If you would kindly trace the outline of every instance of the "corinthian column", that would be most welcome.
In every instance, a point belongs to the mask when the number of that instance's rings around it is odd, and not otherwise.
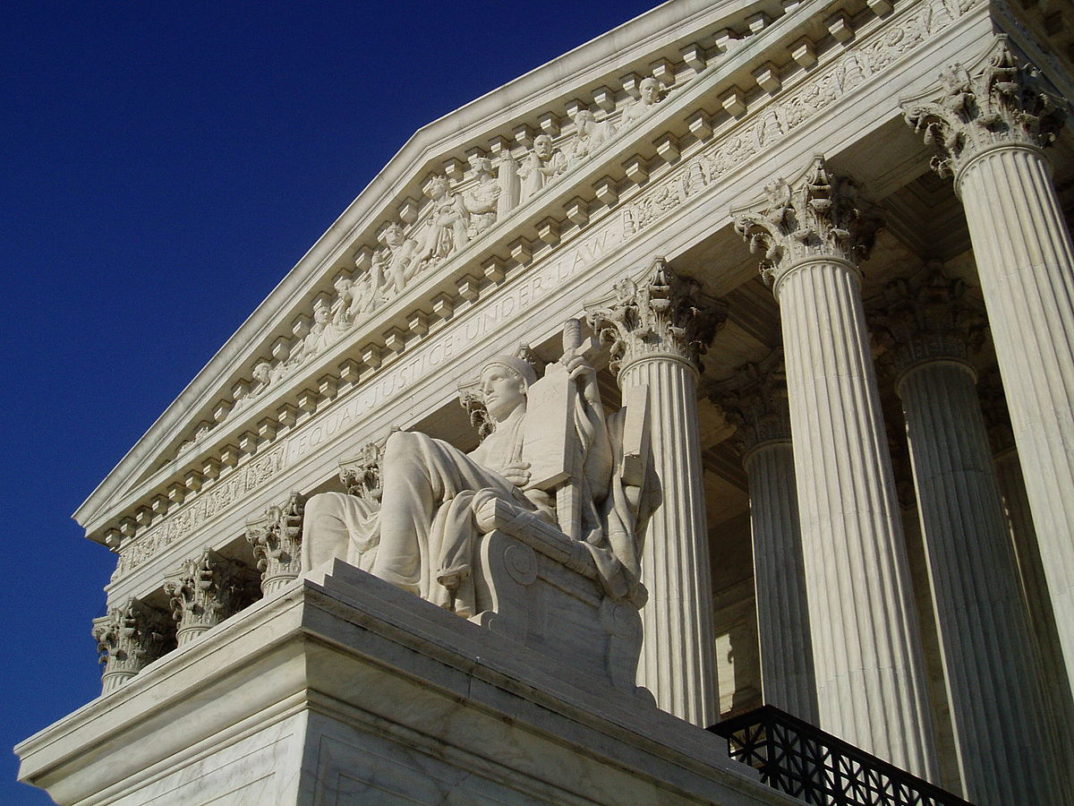
[[[771,284],[781,310],[786,371],[810,621],[821,728],[924,778],[934,777],[934,751],[922,661],[904,540],[861,300],[858,259],[866,255],[879,222],[865,212],[852,183],[832,175],[820,156],[792,183],[780,181],[766,188],[767,198],[739,216],[735,227],[755,248],[763,248],[762,273]]]
[[[102,695],[115,690],[174,646],[174,626],[170,621],[167,614],[133,597],[120,607],[110,609],[107,615],[93,621],[92,635],[97,641],[102,663],[105,667],[102,677]]]
[[[177,645],[182,646],[195,640],[203,633],[253,602],[257,597],[258,578],[255,572],[240,562],[231,560],[207,548],[199,557],[184,560],[175,574],[167,578],[164,585],[164,593],[168,595],[176,625]]]
[[[1055,192],[1050,166],[1042,149],[1053,141],[1060,125],[1063,102],[1051,97],[1036,69],[1017,60],[1000,36],[990,51],[970,70],[957,66],[941,76],[942,87],[929,94],[929,102],[911,101],[903,105],[907,120],[940,150],[932,165],[942,175],[954,175],[956,192],[963,202],[1024,478],[1068,674],[1074,674],[1074,409],[1074,245]]]
[[[648,387],[653,468],[657,476],[660,502],[649,520],[642,556],[642,580],[650,595],[642,611],[643,639],[638,682],[652,691],[660,708],[696,725],[710,726],[717,717],[711,582],[698,427],[697,392],[700,353],[708,346],[725,315],[722,307],[702,296],[697,282],[677,276],[661,258],[638,280],[627,279],[617,283],[610,299],[588,308],[588,322],[612,347],[612,365],[625,398],[633,387]]]
[[[1050,732],[1041,697],[1032,634],[1019,588],[1018,570],[1007,532],[987,435],[966,340],[976,314],[963,300],[964,286],[930,265],[919,277],[891,282],[884,291],[889,300],[883,320],[895,367],[897,392],[902,404],[943,658],[959,768],[967,799],[980,806],[1025,802],[1054,803]]]
[[[777,351],[761,364],[748,364],[738,370],[733,378],[717,386],[713,397],[737,427],[735,437],[748,478],[755,586],[761,657],[762,693],[765,704],[773,705],[811,723],[818,723],[816,684],[814,674],[797,499],[790,423],[781,351]]]

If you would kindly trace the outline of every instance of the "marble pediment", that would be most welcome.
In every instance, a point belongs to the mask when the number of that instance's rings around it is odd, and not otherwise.
[[[681,0],[664,5],[420,129],[316,243],[74,514],[89,538],[117,547],[143,543],[147,532],[182,533],[243,499],[286,467],[288,446],[303,426],[330,409],[357,417],[377,403],[378,386],[402,382],[409,356],[444,333],[468,310],[510,299],[525,306],[526,284],[554,288],[556,262],[585,267],[710,186],[718,175],[751,158],[857,84],[871,80],[910,48],[982,5],[975,0],[921,0],[893,6],[888,0],[711,2]]]

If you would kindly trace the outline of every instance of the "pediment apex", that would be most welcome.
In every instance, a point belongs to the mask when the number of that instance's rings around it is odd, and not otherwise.
[[[772,0],[673,0],[587,43],[419,129],[298,262],[73,515],[92,539],[103,541],[133,497],[157,494],[185,475],[198,476],[199,432],[225,425],[211,440],[239,456],[275,427],[269,419],[285,424],[300,401],[266,396],[273,408],[249,422],[236,415],[243,401],[264,393],[271,383],[254,376],[260,364],[286,377],[273,378],[310,401],[350,382],[403,349],[407,333],[422,333],[434,320],[450,318],[453,307],[476,298],[478,286],[502,281],[505,261],[526,265],[537,251],[557,245],[561,227],[585,224],[589,205],[614,205],[622,181],[645,181],[650,161],[678,159],[680,137],[665,130],[668,120],[652,125],[639,117],[634,135],[605,144],[597,162],[625,175],[620,181],[596,168],[580,167],[552,193],[545,193],[540,204],[518,205],[534,215],[532,221],[500,212],[502,227],[491,226],[485,239],[445,231],[431,238],[427,224],[436,205],[467,205],[461,197],[473,187],[498,150],[519,164],[537,151],[536,141],[544,135],[559,143],[577,133],[569,114],[588,107],[600,121],[620,126],[653,93],[680,117],[685,136],[704,137],[710,114],[734,114],[733,99],[709,99],[697,115],[698,98],[688,110],[676,98],[690,96],[691,83],[723,56],[735,82],[757,81],[754,48],[736,47],[744,39],[776,32],[773,24],[793,15],[795,21],[779,27],[779,48],[790,50],[790,40],[837,6],[833,3],[807,0],[799,5]],[[311,345],[336,316],[353,321],[366,313],[344,310],[348,292],[375,274],[387,285],[394,274],[401,286],[412,272],[421,280],[422,301],[405,310],[394,302],[411,295],[399,292],[369,343],[350,345],[345,356],[326,348],[298,369],[293,368],[297,351],[316,352]],[[425,267],[440,249],[466,254],[468,277],[439,280]],[[579,198],[576,187],[590,187],[589,198]],[[667,118],[659,107],[651,121]],[[471,223],[483,213],[470,210]]]

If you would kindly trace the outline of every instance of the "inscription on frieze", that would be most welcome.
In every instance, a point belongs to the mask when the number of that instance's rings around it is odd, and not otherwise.
[[[129,573],[168,546],[196,529],[206,522],[267,482],[283,468],[285,456],[284,446],[280,445],[254,458],[245,465],[219,480],[173,514],[169,515],[160,525],[153,527],[122,548],[113,580]]]

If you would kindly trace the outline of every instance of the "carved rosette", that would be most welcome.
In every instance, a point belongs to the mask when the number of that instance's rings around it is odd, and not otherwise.
[[[92,634],[97,643],[101,663],[105,666],[102,676],[103,694],[113,691],[174,646],[174,626],[167,613],[144,603],[132,596],[122,607],[110,609],[107,615],[93,621]]]
[[[957,63],[940,73],[940,84],[921,97],[902,102],[905,120],[939,152],[932,160],[932,167],[942,177],[958,175],[975,157],[994,146],[1015,145],[1044,148],[1053,142],[1064,121],[1066,104],[1045,81],[1035,66],[1017,57],[1010,48],[1006,36],[998,35],[986,55],[969,69]]]
[[[611,344],[611,368],[614,373],[636,361],[651,357],[671,357],[685,362],[697,371],[701,370],[700,357],[705,353],[717,330],[726,321],[726,305],[702,293],[700,284],[693,279],[677,275],[663,258],[657,258],[645,274],[636,280],[627,278],[616,283],[608,300],[587,308],[587,322],[602,340]]]
[[[381,469],[386,440],[364,444],[356,457],[339,462],[340,471],[339,476],[348,493],[372,503],[379,503],[382,492]]]
[[[886,356],[891,360],[896,380],[918,365],[934,361],[957,361],[969,365],[970,350],[980,346],[984,334],[985,320],[982,311],[966,299],[967,286],[960,280],[946,277],[938,264],[930,263],[923,271],[910,278],[898,278],[884,287],[884,302],[879,311],[875,333],[878,341],[887,348]]]
[[[765,199],[733,213],[736,231],[748,242],[751,252],[764,254],[759,268],[766,282],[774,287],[792,269],[804,262],[816,259],[836,260],[854,266],[868,257],[882,222],[876,208],[862,197],[857,184],[848,178],[837,176],[829,169],[823,156],[818,155],[804,172],[791,183],[781,178],[765,187]]]
[[[730,422],[737,427],[732,440],[744,458],[762,445],[791,440],[791,433],[786,383],[781,350],[776,350],[760,363],[748,363],[738,368],[731,378],[714,386],[709,398],[722,408]]]
[[[252,546],[258,569],[261,573],[261,589],[264,596],[284,586],[299,575],[301,568],[301,543],[304,506],[306,499],[301,493],[294,490],[282,506],[270,506],[263,517],[247,524],[246,539]]]
[[[258,598],[259,578],[255,571],[241,562],[229,559],[207,548],[199,558],[184,560],[178,572],[165,581],[164,591],[169,597],[177,627],[176,636],[180,646],[194,640],[197,636],[245,607]]]

